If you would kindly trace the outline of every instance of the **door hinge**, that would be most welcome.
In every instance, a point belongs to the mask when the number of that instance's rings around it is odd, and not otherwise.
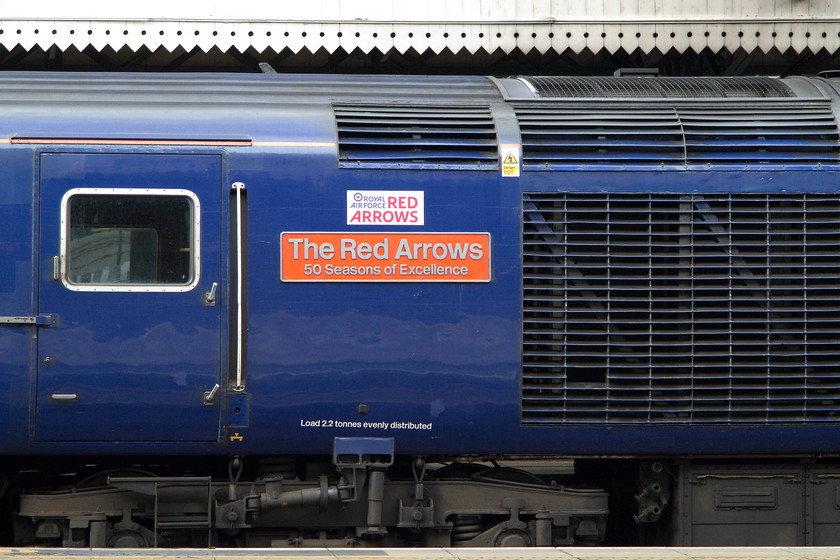
[[[56,327],[58,324],[58,315],[54,314],[43,314],[35,316],[12,316],[0,317],[0,325],[31,325],[47,327]]]

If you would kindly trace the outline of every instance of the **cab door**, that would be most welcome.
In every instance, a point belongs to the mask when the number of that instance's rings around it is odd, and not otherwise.
[[[221,253],[221,155],[43,153],[40,157],[40,267],[38,293],[38,312],[54,318],[56,326],[39,330],[35,426],[36,441],[214,441],[218,439],[222,300]]]

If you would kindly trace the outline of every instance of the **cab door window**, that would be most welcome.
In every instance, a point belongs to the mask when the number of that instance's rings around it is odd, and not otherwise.
[[[81,291],[185,291],[193,288],[199,281],[199,201],[190,191],[170,189],[75,189],[66,193],[62,202],[61,279],[68,288]]]

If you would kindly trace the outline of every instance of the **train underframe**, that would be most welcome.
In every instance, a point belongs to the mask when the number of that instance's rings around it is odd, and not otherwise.
[[[429,464],[421,457],[394,458],[388,454],[334,455],[332,466],[326,460],[286,458],[231,458],[225,477],[191,475],[170,464],[162,476],[152,472],[153,466],[139,464],[129,469],[114,467],[60,488],[13,491],[15,546],[118,548],[173,547],[393,547],[403,546],[464,547],[591,545],[603,542],[608,511],[608,493],[593,487],[574,487],[519,469],[488,464],[454,462]]]
[[[840,546],[840,466],[836,461],[807,458],[675,459],[623,458],[557,459],[496,457],[427,458],[372,455],[346,461],[316,457],[260,457],[204,459],[200,477],[193,458],[133,461],[79,459],[78,467],[55,477],[45,476],[46,468],[28,468],[7,481],[5,496],[13,533],[5,536],[6,543],[18,546],[118,548],[175,547],[460,547],[634,545],[657,546]]]

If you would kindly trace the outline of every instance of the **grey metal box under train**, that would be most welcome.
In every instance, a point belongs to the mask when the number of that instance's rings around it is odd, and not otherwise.
[[[701,546],[840,546],[840,476],[823,467],[808,465],[792,465],[788,466],[755,464],[747,466],[725,467],[717,465],[693,465],[682,469],[679,477],[682,506],[678,516],[676,542],[684,545]]]

